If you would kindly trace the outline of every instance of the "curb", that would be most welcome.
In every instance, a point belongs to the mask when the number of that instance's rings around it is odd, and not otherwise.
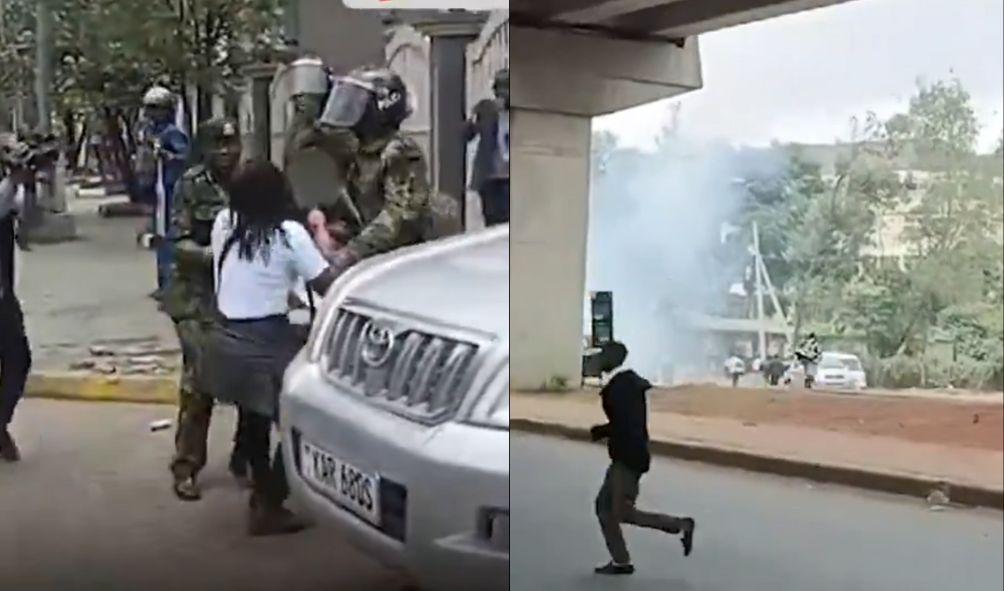
[[[886,473],[860,468],[826,464],[786,458],[759,455],[755,453],[719,447],[712,445],[679,441],[651,440],[650,448],[653,454],[733,468],[788,477],[800,478],[882,492],[925,498],[934,489],[948,488],[951,503],[1004,510],[1004,490],[989,489],[976,486],[950,483],[931,477]],[[510,424],[513,430],[580,441],[591,442],[588,429],[530,419],[511,419]]]
[[[62,400],[72,400],[92,402],[117,402],[159,404],[177,404],[178,396],[178,376],[98,376],[86,373],[54,373],[44,372],[33,374],[29,377],[25,393],[25,397]]]

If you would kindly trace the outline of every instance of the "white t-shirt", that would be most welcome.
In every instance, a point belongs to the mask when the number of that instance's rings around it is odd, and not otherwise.
[[[239,256],[239,247],[235,242],[231,247],[224,261],[221,273],[217,273],[223,248],[231,233],[232,223],[230,209],[223,209],[216,218],[211,235],[218,308],[225,317],[232,320],[256,319],[289,314],[288,295],[304,282],[312,281],[322,274],[329,266],[308,232],[302,225],[292,221],[284,222],[281,227],[285,234],[285,242],[278,231],[271,242],[267,265],[260,253],[251,262]]]

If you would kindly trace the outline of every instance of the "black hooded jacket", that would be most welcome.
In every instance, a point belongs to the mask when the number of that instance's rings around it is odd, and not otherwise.
[[[653,387],[650,382],[631,370],[625,370],[616,374],[601,391],[602,406],[609,423],[594,428],[593,434],[596,439],[607,439],[610,459],[642,474],[648,471],[650,466],[649,437],[647,427],[647,409],[646,392]]]

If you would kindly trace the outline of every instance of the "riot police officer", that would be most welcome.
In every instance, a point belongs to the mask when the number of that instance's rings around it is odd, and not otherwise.
[[[196,145],[196,164],[186,171],[177,185],[170,221],[170,241],[174,251],[170,280],[164,296],[164,308],[175,323],[183,354],[183,372],[180,390],[178,423],[175,441],[176,451],[171,467],[174,478],[174,493],[183,500],[197,500],[202,496],[196,478],[206,462],[208,432],[213,406],[213,398],[198,381],[198,370],[208,332],[212,328],[216,312],[210,232],[217,214],[228,205],[226,186],[237,166],[241,151],[241,143],[236,122],[224,119],[215,119],[202,124],[199,130]],[[236,444],[229,466],[236,476],[245,476],[247,466]]]
[[[328,219],[341,222],[338,238],[340,246],[331,257],[335,269],[345,270],[359,260],[426,240],[437,211],[428,180],[428,167],[421,146],[400,131],[402,123],[412,112],[408,90],[400,76],[387,68],[363,67],[346,76],[334,78],[323,110],[308,139],[299,138],[300,145],[311,144],[328,153],[337,163],[344,179],[337,202],[324,212]]]
[[[189,155],[189,138],[175,123],[175,119],[178,99],[174,93],[162,86],[154,86],[143,96],[143,110],[149,124],[147,134],[155,159],[156,168],[155,181],[156,205],[153,212],[152,229],[157,255],[157,272],[158,288],[154,295],[161,300],[170,277],[174,245],[167,238],[170,231],[172,204],[175,185],[184,171]]]

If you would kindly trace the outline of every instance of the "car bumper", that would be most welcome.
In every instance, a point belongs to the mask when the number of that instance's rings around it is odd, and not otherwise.
[[[838,389],[844,389],[859,390],[864,388],[865,386],[853,380],[844,378],[844,379],[833,378],[817,377],[816,381],[816,385]]]
[[[386,564],[408,572],[424,586],[435,589],[509,589],[509,497],[508,432],[451,422],[432,427],[418,424],[376,408],[326,381],[317,367],[298,359],[289,369],[281,402],[281,427],[292,495],[317,522],[332,524],[342,530],[351,541]],[[395,499],[403,521],[403,531],[381,531],[341,507],[304,480],[297,466],[301,437],[367,472],[374,473],[403,492],[405,497]]]

